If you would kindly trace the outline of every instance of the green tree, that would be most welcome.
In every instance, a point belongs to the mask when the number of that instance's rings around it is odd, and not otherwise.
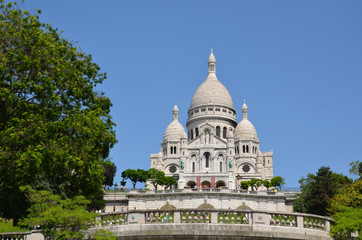
[[[114,233],[108,230],[102,229],[100,230],[98,230],[93,236],[94,239],[97,240],[117,240],[117,237],[113,234]]]
[[[31,205],[27,210],[28,214],[26,218],[22,219],[19,224],[30,229],[34,226],[40,226],[40,230],[46,239],[53,239],[57,240],[68,239],[82,239],[84,236],[81,230],[85,230],[89,228],[90,224],[94,223],[97,214],[86,211],[86,208],[89,203],[83,196],[77,196],[72,199],[69,198],[64,200],[58,195],[52,194],[48,191],[35,191],[29,186],[22,188],[24,191]]]
[[[114,179],[115,173],[116,175],[117,168],[115,164],[109,160],[108,160],[103,163],[104,173],[105,178],[103,182],[103,184],[109,186],[113,186]]]
[[[331,199],[328,210],[331,215],[332,213],[335,222],[332,226],[331,232],[333,237],[337,239],[352,239],[352,234],[357,232],[362,239],[362,192],[361,163],[359,161],[350,163],[351,168],[350,172],[360,177],[352,183],[341,188],[339,192]]]
[[[149,180],[149,175],[147,171],[142,169],[136,169],[138,170],[132,169],[125,169],[127,170],[123,171],[121,175],[123,179],[129,179],[132,183],[134,189],[135,189],[137,182],[143,183],[147,181],[148,178]]]
[[[262,180],[260,179],[251,179],[249,182],[249,185],[251,188],[253,192],[255,187],[255,190],[259,190],[258,189],[262,184]]]
[[[299,181],[301,185],[302,192],[297,198],[293,207],[295,211],[299,212],[303,212],[320,215],[327,215],[327,208],[330,201],[334,195],[338,193],[339,189],[347,184],[351,183],[351,179],[343,175],[332,172],[329,167],[322,167],[318,169],[316,175],[312,174],[308,174],[307,178],[303,178]]]
[[[269,190],[269,188],[272,187],[271,181],[267,180],[263,180],[262,183],[267,189],[268,192]]]
[[[250,185],[250,181],[242,181],[241,180],[240,185],[243,190],[248,190],[248,189]]]
[[[350,164],[351,167],[349,172],[354,175],[356,175],[360,177],[358,178],[362,178],[362,161],[361,163],[358,159],[358,161],[352,162]]]
[[[96,93],[94,88],[106,78],[105,74],[99,72],[99,66],[92,61],[92,57],[82,52],[61,36],[59,32],[50,25],[40,22],[38,14],[33,14],[16,6],[16,3],[6,3],[0,0],[0,187],[0,209],[4,217],[14,218],[14,223],[25,214],[26,209],[30,206],[19,187],[29,184],[33,188],[39,190],[47,190],[60,195],[63,199],[79,195],[83,195],[91,201],[90,205],[98,209],[104,206],[102,186],[104,175],[102,166],[116,140],[110,113],[111,101],[101,93]]]
[[[362,239],[362,209],[361,207],[355,208],[351,207],[347,207],[342,205],[338,207],[338,211],[334,216],[333,214],[333,218],[335,222],[331,229],[331,235],[336,239],[356,239],[353,235],[353,234],[358,233],[359,237],[359,239]]]
[[[280,191],[282,187],[285,183],[285,182],[284,178],[283,178],[279,176],[276,176],[272,178],[270,182],[272,187],[276,187],[279,188]]]
[[[167,183],[165,178],[165,173],[159,170],[152,168],[148,170],[148,179],[154,187],[155,190],[157,190],[158,185],[166,185]]]
[[[166,189],[169,188],[171,188],[173,186],[177,186],[177,181],[171,176],[166,176],[164,179],[164,183],[161,185],[164,185]]]

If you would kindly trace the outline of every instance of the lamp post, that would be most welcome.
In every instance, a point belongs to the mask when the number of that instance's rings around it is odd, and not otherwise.
[[[115,182],[114,187],[115,187],[114,198],[114,203],[113,212],[115,212],[115,211],[116,205],[115,207],[116,203],[116,199],[117,187],[118,187],[117,182]]]

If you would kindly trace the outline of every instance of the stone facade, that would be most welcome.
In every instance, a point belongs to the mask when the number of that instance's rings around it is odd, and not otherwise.
[[[248,110],[245,100],[242,109],[242,120],[238,123],[236,119],[236,113],[231,96],[227,89],[218,79],[216,75],[216,61],[212,51],[208,61],[208,75],[206,79],[194,93],[188,113],[187,128],[187,134],[178,119],[179,112],[176,104],[173,110],[173,120],[166,129],[161,146],[161,151],[156,154],[151,154],[151,167],[165,172],[166,176],[172,176],[177,179],[179,188],[221,188],[238,189],[241,181],[249,180],[253,178],[270,180],[273,176],[273,151],[264,153],[260,151],[260,144],[255,127],[248,119]],[[149,183],[148,187],[153,188]]]

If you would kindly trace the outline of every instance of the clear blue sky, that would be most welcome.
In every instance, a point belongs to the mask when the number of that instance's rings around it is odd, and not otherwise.
[[[218,78],[228,89],[233,99],[238,121],[240,121],[242,101],[246,99],[249,110],[249,119],[256,127],[262,151],[274,150],[274,174],[285,178],[288,186],[297,188],[300,177],[316,172],[321,165],[330,166],[333,171],[348,174],[349,162],[362,159],[362,0],[338,1],[327,0],[291,1],[243,1],[239,0],[219,1],[206,0],[192,1],[113,1],[65,0],[60,1],[38,0],[26,0],[24,4],[27,9],[42,9],[41,19],[64,31],[64,36],[69,40],[75,40],[82,50],[92,55],[94,59],[108,75],[108,79],[100,87],[113,102],[112,115],[115,122],[118,142],[111,152],[111,157],[118,167],[116,182],[121,180],[120,173],[127,168],[149,168],[149,157],[151,153],[158,153],[165,129],[172,119],[172,108],[176,100],[180,111],[179,120],[185,126],[192,96],[198,86],[205,80],[207,73],[207,60],[212,47],[216,56]]]

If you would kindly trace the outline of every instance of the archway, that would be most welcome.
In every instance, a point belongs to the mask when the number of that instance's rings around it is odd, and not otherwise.
[[[186,185],[190,187],[191,189],[195,188],[196,184],[197,183],[193,181],[189,181],[189,183],[188,181]]]
[[[205,203],[200,205],[196,208],[198,209],[203,210],[215,209],[216,208],[212,205],[207,203]]]
[[[217,181],[216,184],[216,188],[221,188],[226,186],[225,182],[220,180],[221,181]]]
[[[161,207],[160,209],[163,210],[174,210],[177,208],[175,206],[168,203],[167,204]]]
[[[252,210],[249,206],[245,205],[241,205],[237,207],[236,210]]]
[[[201,188],[206,189],[210,189],[211,187],[211,183],[208,181],[203,181],[201,184]]]

